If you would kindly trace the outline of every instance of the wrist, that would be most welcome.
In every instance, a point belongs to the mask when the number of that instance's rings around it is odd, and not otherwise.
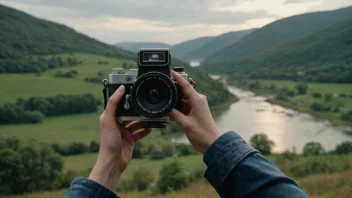
[[[118,163],[113,157],[106,156],[99,153],[97,161],[93,168],[93,169],[89,177],[89,179],[94,181],[106,187],[112,191],[115,189],[120,177],[122,173]]]

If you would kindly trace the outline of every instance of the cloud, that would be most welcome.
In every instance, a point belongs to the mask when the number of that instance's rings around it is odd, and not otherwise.
[[[209,36],[218,35],[226,32],[264,26],[269,23],[280,18],[311,11],[332,9],[346,5],[351,4],[350,0],[334,0],[333,2],[329,0],[289,0],[98,0],[0,0],[0,3],[19,9],[37,17],[67,25],[77,30],[97,39],[111,44],[124,41],[156,41],[174,44],[186,40],[204,36]]]

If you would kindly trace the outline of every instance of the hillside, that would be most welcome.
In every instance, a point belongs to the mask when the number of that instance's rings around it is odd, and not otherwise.
[[[255,56],[234,60],[234,61],[218,63],[202,66],[203,69],[210,72],[215,70],[217,72],[248,76],[253,78],[272,79],[299,80],[322,82],[339,82],[352,83],[352,17],[343,21],[322,29],[304,37],[292,40],[272,49]]]
[[[29,61],[25,57],[36,55],[42,55],[63,53],[80,52],[102,55],[112,57],[130,59],[134,58],[134,54],[98,41],[74,30],[66,26],[33,17],[23,12],[4,6],[0,5],[0,72],[22,72],[7,67],[26,67]]]
[[[210,37],[212,36],[208,37],[202,37],[195,39],[185,41],[175,45],[171,48],[171,52],[173,56],[173,57],[180,58],[184,57],[189,52],[199,48],[200,47],[211,41],[214,37]]]
[[[276,46],[286,41],[306,35],[320,29],[344,19],[345,18],[352,16],[352,7],[346,7],[338,10],[321,12],[310,13],[289,17],[276,21],[261,28],[253,32],[239,41],[219,51],[213,55],[205,59],[202,63],[206,64],[230,60],[247,56],[255,55],[265,50]]]
[[[118,43],[113,46],[119,47],[126,50],[133,52],[137,52],[139,48],[169,48],[172,46],[164,43],[150,42],[124,42],[122,43]]]
[[[230,32],[226,33],[215,37],[209,42],[197,49],[189,52],[181,59],[185,60],[202,60],[209,56],[226,47],[227,47],[236,42],[255,30],[256,29],[252,29],[248,30]]]

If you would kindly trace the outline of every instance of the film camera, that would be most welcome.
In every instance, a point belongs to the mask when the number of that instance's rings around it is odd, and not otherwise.
[[[178,84],[173,80],[170,74],[171,58],[169,49],[139,49],[137,60],[138,69],[130,69],[126,71],[121,68],[113,68],[111,73],[108,78],[103,80],[104,88],[104,103],[106,108],[107,96],[111,96],[119,86],[124,85],[126,89],[125,95],[119,103],[116,111],[117,113],[117,120],[122,121],[142,121],[144,128],[164,128],[169,119],[168,115],[173,108],[179,109],[183,95]],[[172,69],[178,73],[195,87],[194,81],[185,72],[183,67],[176,67]]]

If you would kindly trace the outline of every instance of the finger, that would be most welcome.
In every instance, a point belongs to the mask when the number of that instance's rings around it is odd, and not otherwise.
[[[121,85],[109,99],[105,110],[105,115],[109,117],[110,118],[115,118],[116,116],[116,111],[117,105],[121,100],[123,97],[125,92],[125,88],[124,85]]]
[[[121,124],[125,127],[129,125],[129,124],[133,122],[134,121],[122,121]]]
[[[186,128],[189,124],[189,120],[188,117],[183,114],[179,111],[175,109],[172,109],[171,113],[169,115],[170,119],[176,123],[177,124],[184,128],[185,126]]]
[[[176,72],[172,70],[171,71],[172,76],[177,83],[178,83],[181,88],[183,93],[184,93],[185,97],[189,98],[190,99],[197,95],[197,93],[194,89],[191,84]]]
[[[143,123],[138,121],[135,121],[133,122],[126,127],[127,130],[131,133],[133,133],[137,131],[138,130],[143,128]]]
[[[142,132],[134,133],[133,135],[135,142],[136,142],[142,139],[148,135],[152,130],[151,128],[146,128],[141,131]]]

